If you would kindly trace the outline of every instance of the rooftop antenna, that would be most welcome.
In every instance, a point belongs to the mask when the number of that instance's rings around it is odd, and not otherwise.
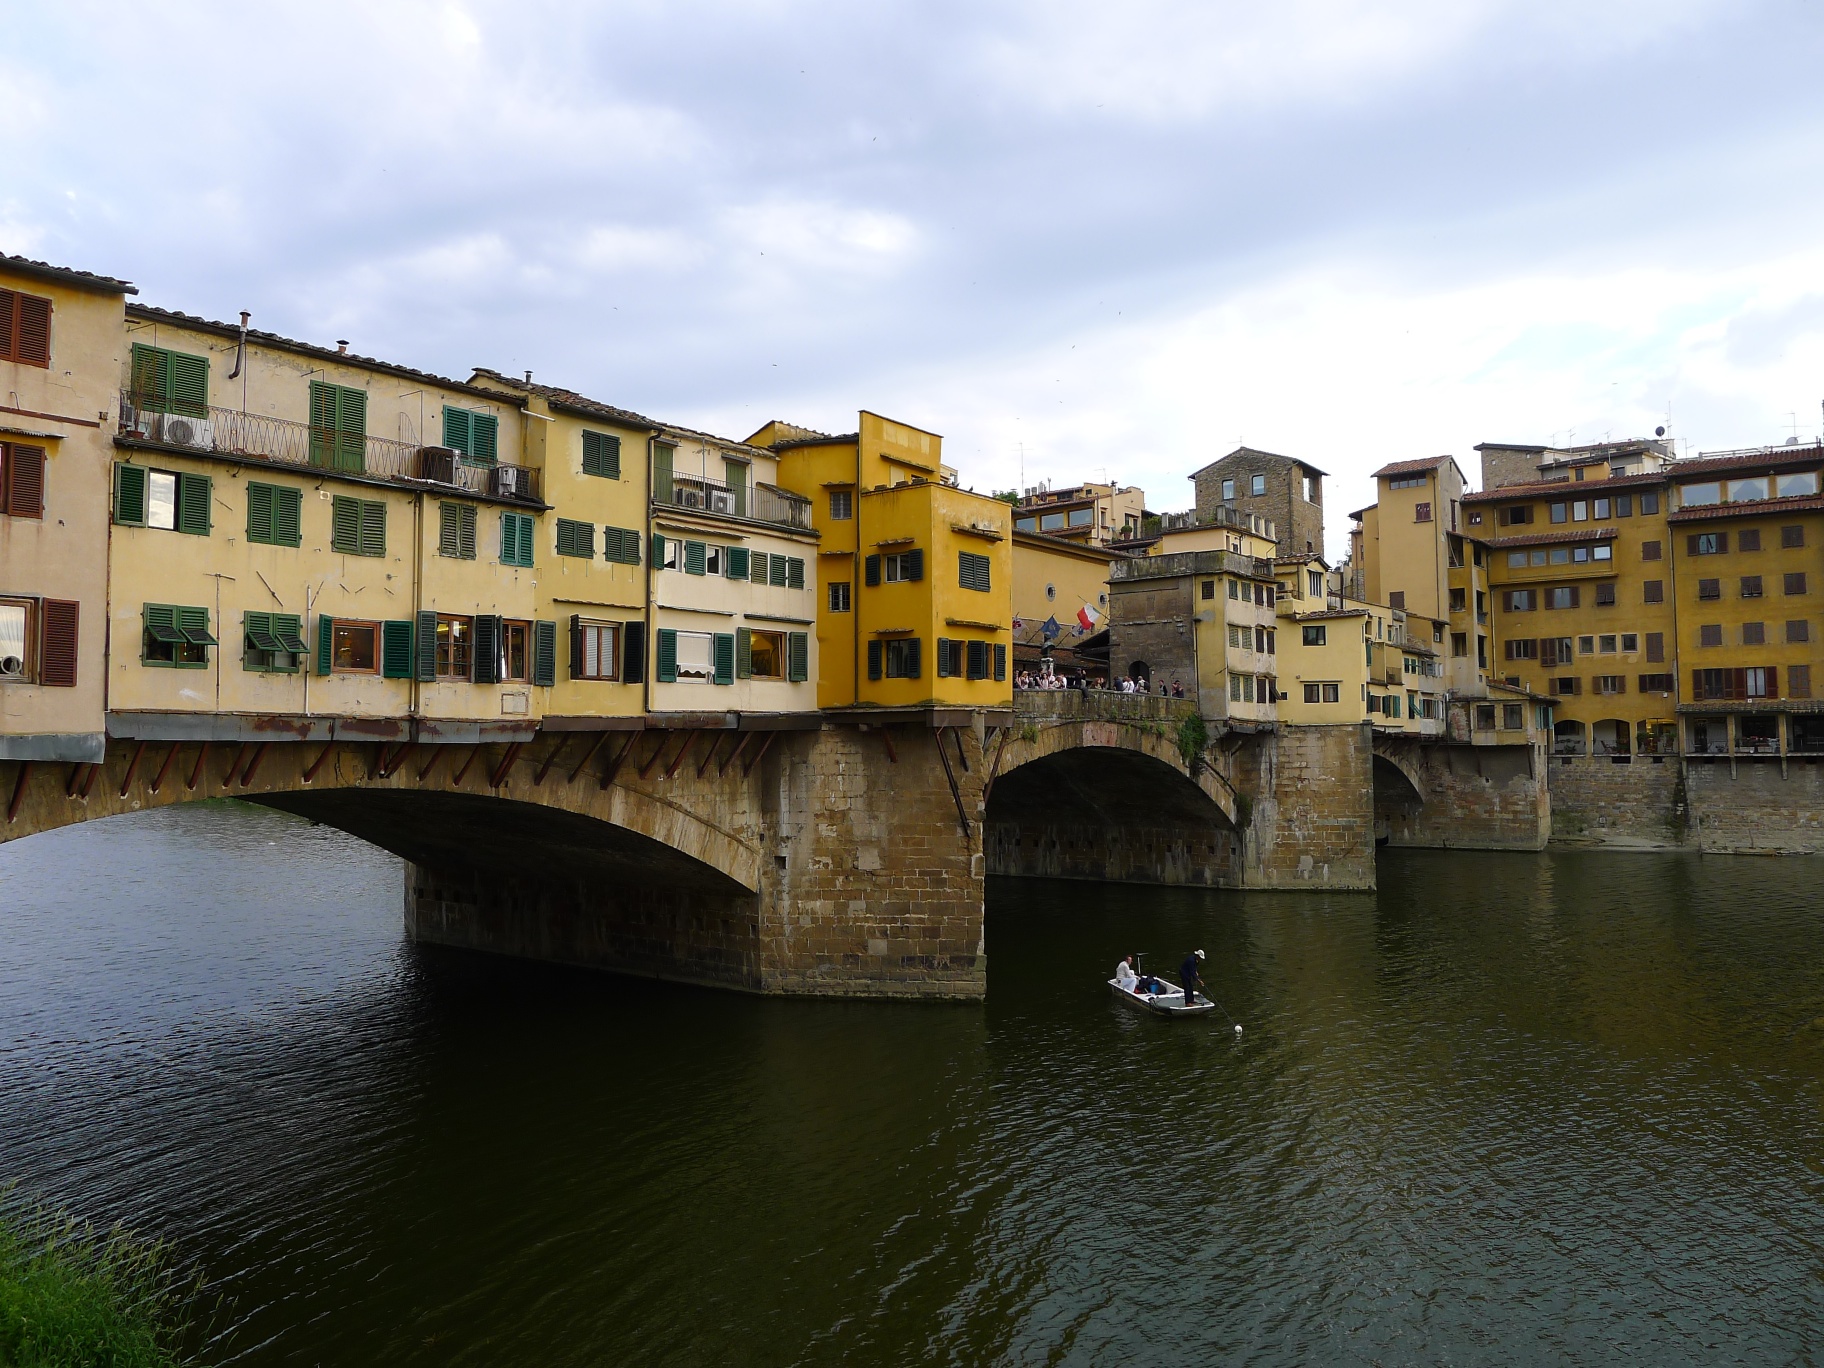
[[[1789,412],[1789,425],[1791,429],[1790,439],[1788,445],[1798,445],[1798,426],[1796,418],[1796,412]]]
[[[1025,483],[1024,464],[1024,444],[1022,440],[1019,444],[1019,485],[1021,496],[1024,497],[1027,491]]]

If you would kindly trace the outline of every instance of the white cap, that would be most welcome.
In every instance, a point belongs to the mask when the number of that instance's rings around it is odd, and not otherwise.
[[[1196,957],[1201,960],[1206,958],[1205,953],[1202,949],[1199,949],[1194,952]]]

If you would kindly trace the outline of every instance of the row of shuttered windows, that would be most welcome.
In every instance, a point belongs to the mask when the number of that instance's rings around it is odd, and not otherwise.
[[[1005,681],[1007,677],[1007,648],[1005,644],[939,638],[937,642],[937,676]],[[869,641],[867,650],[869,680],[894,679],[917,679],[922,677],[922,639],[915,637],[891,637]]]
[[[703,683],[731,685],[737,680],[774,678],[797,684],[808,681],[809,634],[805,632],[778,632],[762,629],[743,628],[731,633],[697,633],[664,628],[656,631],[655,680],[662,683]]]
[[[655,534],[651,538],[653,560],[656,567],[699,576],[717,576],[769,586],[802,590],[806,587],[806,567],[803,558],[752,550],[746,547],[722,545]]]

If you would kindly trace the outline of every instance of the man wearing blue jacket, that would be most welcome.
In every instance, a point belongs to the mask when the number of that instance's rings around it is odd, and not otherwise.
[[[1205,958],[1204,950],[1198,949],[1187,956],[1181,967],[1181,976],[1185,1007],[1194,1005],[1196,991],[1202,984],[1200,965]]]

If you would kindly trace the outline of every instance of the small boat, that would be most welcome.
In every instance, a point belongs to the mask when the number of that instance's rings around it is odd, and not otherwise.
[[[1131,991],[1121,986],[1118,980],[1112,978],[1106,981],[1116,996],[1131,1005],[1158,1015],[1171,1018],[1200,1016],[1215,1010],[1215,1003],[1200,994],[1194,994],[1188,1005],[1181,988],[1161,978],[1155,978],[1160,991],[1153,993]]]

